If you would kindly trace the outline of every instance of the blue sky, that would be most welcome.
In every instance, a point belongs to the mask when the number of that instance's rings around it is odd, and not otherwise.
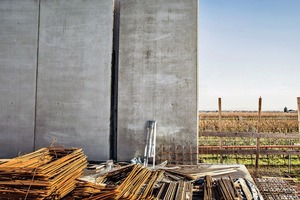
[[[300,96],[300,0],[199,0],[199,29],[198,46],[199,60],[198,64],[199,70],[199,110],[218,110],[218,97],[222,97],[222,106],[223,110],[257,110],[259,96],[263,97],[263,111],[272,111],[277,110],[282,111],[286,105],[289,109],[297,109],[297,96]]]

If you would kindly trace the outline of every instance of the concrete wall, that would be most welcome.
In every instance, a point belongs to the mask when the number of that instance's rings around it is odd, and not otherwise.
[[[111,91],[111,63],[113,28],[113,10],[114,4],[113,0],[30,0],[0,0],[0,158],[16,157],[19,152],[31,152],[35,149],[51,145],[52,141],[56,140],[56,145],[63,145],[67,147],[82,147],[90,160],[105,160],[110,158],[110,113]]]
[[[38,69],[37,104],[36,129],[36,148],[50,145],[54,138],[58,143],[70,147],[81,147],[87,155],[89,160],[104,160],[109,159],[110,147],[109,141],[110,133],[110,104],[111,64],[113,21],[113,0],[91,0],[87,1],[83,0],[42,0],[40,7],[40,25],[39,46]]]
[[[38,21],[38,0],[24,0],[20,1],[12,0],[1,0],[0,3],[0,158],[16,157],[21,152],[29,152],[33,151],[34,145],[34,128],[35,104],[37,47]]]
[[[146,135],[146,122],[149,120],[157,120],[157,153],[159,154],[159,147],[161,144],[166,145],[192,145],[194,152],[197,152],[197,4],[198,0],[122,0],[120,7],[120,28],[119,71],[118,110],[118,160],[128,160],[134,157],[143,155],[144,151]],[[193,158],[197,161],[197,155]]]
[[[59,145],[82,148],[91,160],[105,160],[115,156],[116,150],[118,160],[128,160],[135,156],[143,156],[146,134],[145,126],[148,120],[157,120],[158,145],[165,144],[192,145],[196,153],[197,145],[197,98],[196,94],[197,44],[197,0],[120,0],[120,11],[114,24],[118,27],[120,15],[120,34],[114,32],[116,57],[112,59],[113,13],[114,0],[0,0],[0,158],[15,157],[20,152],[30,152],[41,147],[48,146],[54,141]],[[117,139],[109,134],[115,133],[115,123],[110,127],[111,112],[115,120],[118,114],[117,129]],[[111,69],[112,60],[119,63],[119,68]],[[119,0],[115,0],[115,4],[119,10]],[[111,95],[115,101],[111,108]],[[111,92],[111,84],[115,86]],[[114,145],[116,139],[117,149]],[[114,78],[119,78],[118,83]]]

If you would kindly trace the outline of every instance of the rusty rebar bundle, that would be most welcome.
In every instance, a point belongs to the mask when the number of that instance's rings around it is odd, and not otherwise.
[[[59,199],[65,196],[75,188],[76,179],[82,175],[84,169],[87,165],[87,160],[82,150],[77,148],[54,148],[50,147],[48,148],[44,148],[28,154],[14,158],[0,165],[0,193],[1,199],[33,199],[37,200],[44,199]]]

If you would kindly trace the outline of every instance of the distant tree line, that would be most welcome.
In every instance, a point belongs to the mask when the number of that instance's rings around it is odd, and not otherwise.
[[[296,112],[295,110],[289,109],[286,107],[284,107],[284,111],[285,113]]]

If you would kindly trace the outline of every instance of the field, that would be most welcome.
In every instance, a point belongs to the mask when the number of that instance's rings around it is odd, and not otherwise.
[[[298,113],[270,112],[262,112],[259,120],[257,112],[223,112],[220,121],[218,112],[199,112],[199,161],[206,163],[213,163],[244,164],[250,167],[259,166],[260,168],[277,167],[291,172],[299,169],[300,163],[300,136],[298,128]],[[215,134],[209,134],[219,132],[224,134],[217,138]],[[253,134],[258,132],[262,134]]]
[[[219,125],[219,116],[218,112],[199,112],[199,131],[213,131],[236,132],[257,132],[258,120],[258,116],[257,112],[222,112],[221,125],[221,131]],[[260,132],[277,133],[298,133],[298,114],[295,112],[291,113],[277,112],[262,112],[261,115]]]

